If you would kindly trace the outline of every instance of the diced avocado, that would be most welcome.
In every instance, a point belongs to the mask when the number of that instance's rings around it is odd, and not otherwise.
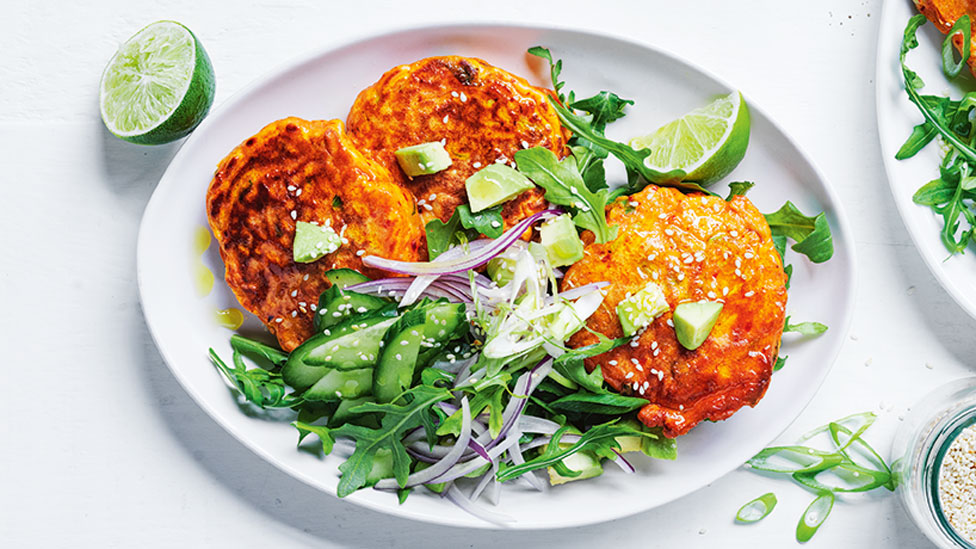
[[[452,164],[451,158],[441,142],[429,142],[397,149],[394,153],[401,168],[405,174],[411,177],[436,173],[445,169]]]
[[[557,485],[572,481],[587,479],[598,476],[603,473],[603,468],[599,458],[593,453],[586,450],[581,450],[563,459],[561,462],[571,470],[581,472],[578,476],[572,477],[562,476],[552,467],[547,468],[551,485]]]
[[[643,441],[645,437],[634,435],[626,435],[615,437],[616,442],[620,445],[619,453],[638,452],[642,451]],[[643,426],[638,421],[628,418],[621,421],[620,425],[628,426],[639,430],[643,430]]]
[[[549,334],[553,339],[561,343],[581,329],[584,323],[576,309],[574,303],[568,302],[563,302],[555,313],[550,316],[548,324]]]
[[[650,324],[657,317],[669,310],[669,306],[662,290],[656,283],[650,282],[643,289],[619,302],[617,306],[617,311],[624,335],[628,337],[633,335]]]
[[[474,213],[503,203],[534,187],[534,185],[528,178],[509,166],[499,163],[494,163],[474,173],[466,180],[465,185],[470,209]]]
[[[555,267],[571,265],[583,258],[584,245],[579,237],[575,226],[570,215],[563,214],[542,224],[540,228],[541,243],[545,247],[551,264]]]
[[[294,261],[300,263],[311,263],[330,253],[336,251],[341,245],[341,240],[338,234],[328,225],[319,225],[301,221],[297,221],[293,245],[293,253]]]
[[[722,302],[702,301],[681,303],[676,307],[672,317],[677,338],[680,344],[689,350],[695,350],[707,339],[715,324],[723,308]]]

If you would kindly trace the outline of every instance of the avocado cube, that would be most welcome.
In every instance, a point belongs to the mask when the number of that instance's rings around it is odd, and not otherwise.
[[[670,309],[663,291],[658,284],[651,282],[635,294],[629,296],[619,302],[617,306],[617,312],[624,335],[628,337],[633,335],[650,324],[654,319]]]
[[[680,303],[675,309],[672,317],[677,339],[682,346],[689,350],[694,350],[704,343],[716,323],[723,308],[723,303],[708,301]]]
[[[583,258],[584,246],[579,237],[575,226],[569,214],[563,214],[542,224],[540,230],[541,243],[546,250],[551,264],[555,267],[571,265]]]
[[[341,245],[341,237],[328,225],[318,225],[313,223],[298,221],[296,225],[295,234],[293,242],[293,257],[295,262],[302,263],[311,263],[330,253],[336,251]]]
[[[405,174],[411,177],[436,173],[448,168],[452,163],[451,157],[441,142],[429,142],[397,149],[394,154],[401,168]]]
[[[494,163],[472,174],[465,182],[466,191],[470,208],[473,213],[501,204],[519,195],[523,192],[535,186],[528,178],[509,166],[499,163]]]

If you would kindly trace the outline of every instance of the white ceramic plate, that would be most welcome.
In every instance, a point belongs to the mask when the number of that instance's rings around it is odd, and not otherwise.
[[[244,415],[207,357],[208,346],[229,357],[228,331],[215,325],[213,309],[237,305],[232,295],[221,281],[222,265],[213,245],[201,259],[219,276],[215,290],[203,299],[195,294],[193,273],[201,257],[192,254],[193,233],[206,225],[204,195],[216,164],[227,152],[269,122],[293,114],[307,119],[345,117],[358,91],[376,81],[390,67],[432,55],[455,54],[480,57],[544,86],[549,79],[528,66],[527,47],[544,44],[565,61],[564,75],[571,88],[584,95],[607,89],[637,101],[627,117],[613,125],[611,135],[620,138],[645,132],[733,88],[691,65],[663,51],[607,37],[574,31],[512,26],[450,26],[413,30],[381,36],[306,57],[267,76],[213,112],[185,143],[161,180],[143,216],[138,249],[138,274],[145,317],[163,357],[186,390],[217,422],[269,463],[326,492],[335,494],[338,458],[320,459],[295,450],[296,431],[287,424]],[[818,340],[788,342],[783,351],[791,357],[785,369],[775,375],[767,395],[756,409],[743,409],[727,422],[702,424],[679,442],[679,460],[666,462],[637,459],[640,472],[631,477],[611,468],[599,479],[565,485],[542,495],[514,485],[502,493],[503,512],[518,519],[513,528],[552,528],[601,522],[648,510],[696,490],[740,465],[784,430],[808,403],[828,372],[848,328],[853,302],[853,242],[837,197],[798,147],[755,105],[749,154],[731,177],[758,182],[750,196],[763,211],[774,211],[788,198],[808,213],[826,209],[834,233],[835,255],[828,263],[815,266],[793,253],[795,271],[788,311],[796,318],[823,321],[832,328]],[[401,506],[390,493],[363,489],[347,500],[403,517],[458,526],[490,527],[439,498],[417,493]],[[246,326],[259,327],[255,318]]]
[[[916,12],[911,0],[888,0],[884,5],[880,30],[876,73],[876,98],[879,133],[884,162],[890,188],[901,217],[924,261],[943,287],[963,309],[976,319],[976,255],[970,246],[968,253],[951,257],[941,241],[942,219],[928,207],[915,204],[911,198],[918,188],[937,177],[941,154],[939,143],[933,142],[913,157],[905,160],[895,160],[895,154],[911,133],[913,126],[922,122],[922,114],[909,100],[904,88],[899,59],[900,46],[907,22]],[[958,98],[964,93],[955,85],[948,82],[941,70],[941,46],[944,36],[928,21],[918,32],[919,46],[908,54],[908,66],[918,72],[926,84],[923,94],[949,95]],[[970,78],[967,85],[973,86]]]

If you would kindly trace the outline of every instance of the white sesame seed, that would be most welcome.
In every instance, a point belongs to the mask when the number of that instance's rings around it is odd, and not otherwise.
[[[297,218],[297,212],[296,210],[292,210],[290,213],[290,215],[293,220],[296,220]]]
[[[458,97],[458,92],[456,91],[452,91],[451,94],[454,97]]]
[[[357,251],[355,255],[360,257],[364,255],[366,251],[361,249]]]
[[[467,97],[464,92],[461,92],[460,94],[460,98],[461,102],[465,102],[467,101]]]
[[[611,365],[617,365],[618,363],[618,361],[616,360],[610,360],[609,363]]]
[[[293,290],[290,295],[292,296],[290,297],[296,297],[298,292],[296,291],[298,290]]]
[[[625,379],[629,379],[633,377],[633,372],[627,372],[626,376],[625,374]]]
[[[752,297],[755,293],[754,291],[750,290],[743,295],[746,297]]]
[[[281,323],[283,320],[284,319],[280,317],[276,317],[274,321],[276,323]]]
[[[446,114],[442,120],[442,122],[445,124],[447,124],[449,120],[449,116],[447,115]]]
[[[477,169],[482,167],[482,163],[480,162],[474,162],[471,166]]]

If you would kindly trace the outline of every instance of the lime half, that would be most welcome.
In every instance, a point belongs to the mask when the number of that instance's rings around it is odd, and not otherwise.
[[[678,169],[686,172],[685,180],[706,184],[714,182],[729,174],[739,163],[745,155],[750,135],[750,118],[748,108],[740,93],[733,92],[666,124],[649,135],[632,139],[630,145],[636,149],[650,149],[651,154],[644,160],[650,168],[663,172]]]
[[[102,76],[100,88],[100,106],[102,119],[109,131],[121,139],[134,143],[151,145],[171,142],[190,133],[205,117],[213,101],[215,85],[213,69],[209,58],[202,46],[190,30],[178,23],[170,21],[159,21],[144,28],[123,44],[107,66]]]

